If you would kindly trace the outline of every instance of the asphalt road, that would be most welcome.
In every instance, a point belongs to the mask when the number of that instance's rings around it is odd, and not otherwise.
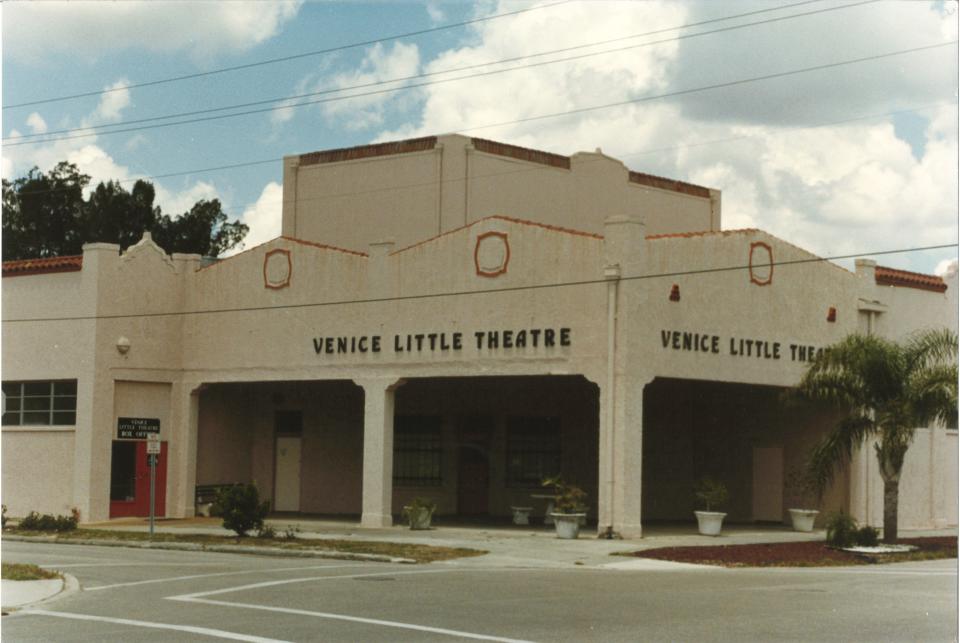
[[[442,641],[454,640],[533,641],[954,641],[957,636],[957,560],[948,560],[853,568],[730,570],[712,568],[640,569],[605,569],[573,566],[563,569],[486,567],[476,558],[470,564],[440,563],[415,566],[193,552],[178,552],[11,542],[2,544],[5,562],[31,562],[69,573],[79,578],[83,591],[1,618],[3,641],[208,641],[212,639],[255,641]]]

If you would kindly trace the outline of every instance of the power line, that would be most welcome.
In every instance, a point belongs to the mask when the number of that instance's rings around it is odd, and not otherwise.
[[[538,115],[491,124],[462,128],[457,131],[465,132],[600,110],[686,95],[818,71],[867,62],[934,49],[957,44],[957,40],[945,42],[819,65],[770,74],[653,95],[622,101],[573,109],[560,112]],[[102,135],[108,135],[231,118],[271,111],[276,108],[264,108],[216,116],[210,116],[173,122],[119,129],[93,134],[83,134],[72,136],[54,137],[38,140],[7,143],[9,147],[74,139]],[[451,79],[447,79],[412,85],[399,89],[407,89],[502,73],[502,69]],[[344,97],[301,102],[287,107],[296,107],[394,91],[398,89],[390,89]],[[530,66],[537,66],[548,63],[538,63]]]
[[[466,290],[399,296],[266,306],[238,307],[188,311],[158,312],[135,314],[113,314],[61,317],[41,317],[17,319],[4,319],[3,323],[25,323],[168,317],[179,317],[231,313],[275,311],[348,305],[385,303],[403,301],[414,301],[446,297],[496,294],[588,285],[607,284],[608,280],[603,278],[576,281],[472,290]],[[959,247],[957,243],[887,250],[772,262],[770,267],[800,265],[863,257],[921,252]],[[635,281],[719,273],[752,269],[750,263],[723,267],[665,272],[621,277],[619,281]]]
[[[282,162],[284,157],[274,158],[179,171],[174,171],[149,175],[144,175],[113,181],[119,184],[134,183],[138,181],[154,181],[159,179],[241,168]],[[916,112],[937,107],[956,104],[952,102],[937,102],[910,108],[828,121],[802,126],[786,128],[782,131],[764,134],[764,136],[775,136],[797,131]],[[325,200],[372,193],[463,182],[468,179],[462,177],[417,182],[383,187],[323,194],[319,196],[300,198],[298,202]],[[666,151],[756,138],[761,135],[743,135],[694,143],[680,144],[625,153],[616,153],[617,158],[629,158]],[[541,171],[552,169],[538,166],[470,176],[470,180]],[[37,195],[72,190],[73,186],[41,190],[32,190],[26,194]],[[255,204],[255,201],[228,208],[234,210],[242,210]]]
[[[674,97],[768,80],[776,79],[809,72],[818,71],[908,54],[958,44],[957,39],[947,42],[901,50],[854,59],[743,79],[672,92],[612,103],[574,109],[555,113],[545,114],[480,126],[469,127],[457,131],[465,132],[570,115],[635,104],[665,98]]]
[[[686,39],[818,13],[837,10],[855,5],[836,7],[746,24],[612,49],[506,68],[384,89],[319,99],[217,115],[185,119],[173,122],[161,123],[64,136],[50,136],[50,132],[39,134],[26,134],[5,139],[7,146],[17,146],[77,139],[212,121],[335,102],[391,93],[430,86],[496,75],[513,71],[538,67]],[[703,88],[698,88],[633,100],[627,102],[639,102],[761,80],[872,60],[955,43],[955,41],[853,60],[797,70]],[[178,117],[178,115],[170,115],[97,126],[97,128],[116,127],[123,125]],[[447,70],[376,83],[373,84],[387,84],[415,78],[451,73],[459,70]],[[242,106],[214,108],[184,114],[217,112]],[[326,90],[305,95],[317,95],[343,91],[349,88],[334,90]],[[288,102],[291,98],[270,99],[267,103]],[[93,127],[58,131],[65,132],[90,131]],[[500,63],[493,62],[461,68],[466,69]],[[588,109],[617,106],[627,103],[615,103]],[[467,131],[493,126],[483,126],[459,131]],[[868,4],[879,0],[864,0],[861,4]],[[583,110],[573,110],[568,113],[576,113]],[[591,43],[583,47],[597,46]],[[35,140],[20,140],[31,137]],[[250,104],[256,105],[263,101]]]
[[[324,90],[230,105],[94,125],[4,137],[4,142],[36,138],[46,139],[57,134],[88,132],[92,135],[108,128],[116,128],[124,126],[273,104],[273,109],[290,109],[299,105],[282,105],[300,99],[374,87],[380,87],[396,83],[460,72],[593,47],[686,28],[711,22],[725,21],[759,13],[785,9],[823,0],[806,0],[798,3],[688,24],[568,47],[448,69]],[[596,52],[491,71],[491,74],[501,73],[575,60],[731,31],[879,2],[879,0],[864,0],[857,2],[711,30]],[[369,92],[336,97],[329,100],[331,102],[421,87],[425,84],[392,88],[379,92]],[[448,82],[476,77],[469,75],[444,81]]]
[[[115,88],[110,88],[25,102],[4,106],[3,110],[48,103],[59,102],[79,98],[102,95],[114,92],[193,79],[253,68],[372,45],[381,42],[385,42],[437,32],[484,22],[501,18],[554,7],[570,3],[574,0],[563,0],[551,4],[536,6],[455,23],[338,46],[238,65],[178,76],[137,83]]]

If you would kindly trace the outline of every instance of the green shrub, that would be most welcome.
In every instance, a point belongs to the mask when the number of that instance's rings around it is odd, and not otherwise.
[[[214,508],[223,519],[223,527],[233,531],[240,537],[246,536],[249,531],[263,529],[265,516],[269,513],[270,501],[260,502],[258,490],[254,484],[238,484],[232,486],[220,488],[217,492]]]
[[[724,483],[708,476],[701,479],[694,489],[694,494],[699,503],[707,512],[724,507],[728,499],[728,491]]]
[[[264,539],[274,539],[277,537],[277,533],[274,527],[265,523],[263,526],[258,529],[257,534],[257,538]]]
[[[32,531],[49,531],[62,532],[76,530],[79,520],[79,512],[73,508],[71,516],[44,514],[41,515],[34,511],[31,512],[19,522],[18,529]]]
[[[287,540],[297,540],[297,535],[300,531],[299,527],[295,525],[288,525],[285,529],[282,537]]]
[[[866,547],[873,547],[878,545],[879,539],[879,531],[875,528],[866,524],[856,531],[856,541],[858,545]]]
[[[588,509],[586,502],[587,495],[585,491],[578,486],[564,482],[560,475],[542,480],[542,486],[554,488],[555,499],[554,510],[557,513],[571,514],[582,513],[586,513]]]
[[[840,511],[831,514],[828,516],[825,524],[827,541],[831,546],[843,548],[851,547],[858,544],[858,535],[859,531],[857,522],[854,518]]]

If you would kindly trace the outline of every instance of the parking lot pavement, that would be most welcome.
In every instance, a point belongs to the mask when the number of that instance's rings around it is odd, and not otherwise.
[[[466,567],[452,564],[398,565],[379,563],[283,559],[204,552],[179,552],[13,542],[4,544],[4,561],[33,562],[76,575],[84,591],[2,618],[3,641],[196,641],[216,639],[254,641],[399,641],[482,640],[504,641],[763,640],[952,640],[956,637],[957,560],[852,568],[735,570],[603,569],[584,567]]]

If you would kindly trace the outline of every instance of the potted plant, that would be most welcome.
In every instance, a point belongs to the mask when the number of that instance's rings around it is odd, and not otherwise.
[[[793,500],[797,501],[801,508],[788,508],[794,531],[803,532],[812,532],[816,517],[819,513],[818,509],[802,508],[816,506],[817,488],[815,480],[803,468],[795,468],[786,477],[786,487]]]
[[[554,525],[557,537],[564,539],[574,539],[578,537],[580,527],[585,521],[587,508],[585,504],[586,492],[577,486],[565,483],[561,477],[557,476],[552,478],[548,478],[543,481],[543,486],[553,487],[555,496],[554,511],[550,514],[554,521]]]
[[[427,498],[417,497],[411,500],[409,504],[403,507],[402,514],[408,521],[410,529],[415,530],[420,530],[429,529],[431,526],[432,515],[436,509],[436,504]]]
[[[702,509],[694,512],[697,518],[699,531],[702,535],[716,536],[720,534],[722,527],[722,523],[726,513],[715,511],[727,503],[728,495],[727,487],[719,481],[708,476],[701,479],[695,488],[694,495]]]

